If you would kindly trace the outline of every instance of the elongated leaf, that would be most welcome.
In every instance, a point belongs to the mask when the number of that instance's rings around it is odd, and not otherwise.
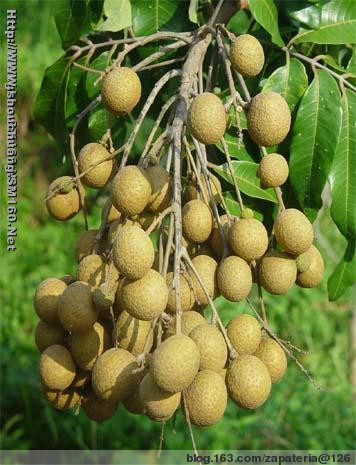
[[[66,126],[72,128],[75,123],[76,117],[86,106],[88,102],[85,86],[86,74],[83,70],[77,67],[71,66],[67,89],[66,103],[65,114]],[[76,61],[80,64],[85,64],[86,57],[83,57]]]
[[[356,43],[356,36],[355,32],[356,20],[356,12],[354,0],[333,0],[324,5],[322,9],[320,25],[318,29],[314,30],[308,30],[300,32],[293,40],[295,43],[308,42],[312,42],[322,44],[335,44]]]
[[[184,9],[186,15],[185,2],[177,2],[173,0],[156,0],[152,2],[139,0],[131,0],[132,7],[133,27],[134,33],[137,35],[148,35],[158,31],[159,30],[167,30],[168,24],[179,8],[182,12]],[[175,28],[169,28],[173,30],[178,30]]]
[[[355,239],[350,240],[346,249],[344,256],[335,269],[328,281],[328,286],[329,300],[334,301],[338,299],[345,291],[349,287],[355,283],[355,271],[356,267],[355,258]]]
[[[130,0],[105,0],[103,9],[106,17],[105,21],[98,26],[96,30],[117,32],[132,25],[131,5]]]
[[[233,192],[225,192],[224,195],[225,202],[229,213],[232,215],[239,217],[241,213],[241,209],[239,204],[237,200],[236,199],[236,194]],[[251,202],[246,201],[246,198],[244,201],[244,207],[246,208],[250,208],[253,210],[254,214],[254,218],[258,219],[259,221],[263,221],[263,211],[260,209],[256,209],[256,206]]]
[[[330,176],[332,191],[332,195],[331,216],[341,232],[346,238],[350,240],[355,237],[356,211],[356,186],[355,182],[356,168],[356,136],[355,132],[356,114],[356,94],[347,88],[342,97],[342,121],[340,137],[336,152],[335,157]]]
[[[289,60],[286,65],[275,70],[267,80],[263,87],[262,92],[275,92],[281,94],[286,100],[292,112],[304,93],[308,86],[308,80],[304,65],[299,60],[292,58],[294,59]]]
[[[189,8],[188,12],[189,18],[190,21],[197,24],[198,22],[198,14],[197,16],[198,8],[198,0],[190,0]]]
[[[273,0],[248,0],[250,10],[253,16],[258,23],[271,35],[272,41],[276,44],[280,46],[285,45],[279,31],[278,22],[278,12]]]
[[[339,90],[335,80],[325,71],[316,71],[313,81],[307,90],[300,104],[292,132],[289,167],[290,167],[290,179],[293,190],[300,205],[309,218],[314,221],[318,210],[322,205],[321,194],[327,180],[334,156],[339,136],[341,120],[341,103]]]
[[[94,85],[98,78],[98,75],[93,73],[87,73],[86,78],[86,88],[89,100],[100,94],[100,84]],[[109,52],[105,51],[91,62],[91,67],[98,70],[102,70],[102,71],[106,69],[109,63]]]
[[[356,75],[356,47],[354,46],[353,48],[352,55],[347,66],[347,70],[348,72],[353,74]]]
[[[321,21],[321,16],[323,3],[319,1],[316,5],[311,5],[295,10],[294,9],[295,2],[285,2],[282,0],[284,6],[287,10],[287,13],[289,17],[299,22],[304,25],[309,27],[313,29],[318,29],[320,25]]]
[[[277,200],[273,189],[262,189],[260,186],[260,181],[257,175],[258,165],[259,164],[247,161],[232,161],[233,171],[237,181],[239,189],[245,194],[251,197],[262,199],[277,203]],[[233,184],[233,181],[230,175],[227,163],[213,168],[221,177],[231,184]]]
[[[255,162],[253,158],[248,151],[245,144],[246,139],[242,140],[240,146],[239,146],[237,137],[236,132],[236,128],[234,132],[231,128],[230,131],[225,133],[224,138],[228,147],[229,153],[232,158],[236,158],[240,160]],[[220,142],[216,145],[220,151],[224,153],[223,147]]]

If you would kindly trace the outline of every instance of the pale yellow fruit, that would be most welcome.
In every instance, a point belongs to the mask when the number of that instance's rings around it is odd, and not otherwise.
[[[76,370],[74,362],[70,352],[62,345],[57,344],[49,347],[41,353],[39,369],[41,381],[47,388],[57,390],[63,390],[69,387],[75,378]]]
[[[289,173],[289,169],[288,164],[285,158],[281,155],[277,153],[271,153],[264,156],[261,161],[259,165],[258,174],[261,182],[261,186],[265,188],[278,187],[283,185],[286,181],[288,177]]]
[[[108,268],[107,264],[103,260],[99,255],[95,254],[90,254],[83,258],[80,262],[78,266],[77,273],[77,280],[88,283],[92,288],[97,288],[101,284],[105,282],[105,280]]]
[[[111,223],[116,220],[119,220],[121,216],[121,213],[116,209],[114,205],[111,205],[107,219],[107,223]],[[110,201],[108,200],[107,200],[106,204]]]
[[[231,319],[227,326],[227,335],[232,345],[239,355],[254,354],[258,347],[261,341],[261,329],[257,319],[247,314],[241,314]]]
[[[150,365],[150,372],[155,383],[162,389],[172,393],[179,392],[189,386],[198,372],[200,361],[200,355],[199,350],[194,341],[187,336],[183,335],[176,335],[164,340],[154,353]]]
[[[72,408],[77,405],[80,401],[80,395],[76,389],[70,388],[63,390],[52,390],[43,385],[42,388],[42,392],[44,397],[55,409],[60,410],[64,410]]]
[[[58,313],[61,324],[68,332],[80,332],[89,330],[94,324],[97,319],[98,312],[95,307],[92,301],[91,288],[86,282],[77,281],[66,288],[62,295],[60,297],[58,303]]]
[[[113,181],[112,192],[112,200],[114,207],[123,214],[127,216],[133,216],[142,212],[150,200],[152,190],[150,182],[147,176],[141,169],[136,166],[130,165],[131,166],[126,166],[119,170]]]
[[[81,405],[86,416],[90,419],[97,422],[102,422],[107,420],[111,418],[116,413],[117,407],[117,403],[106,400],[101,399],[96,396],[92,390],[91,390],[85,394],[81,402]]]
[[[261,222],[252,218],[248,218],[244,219],[241,219],[234,224],[230,229],[229,236],[229,242],[232,252],[247,261],[255,260],[261,258],[266,251],[268,246],[268,237],[267,230]]]
[[[259,359],[253,355],[242,355],[233,360],[227,370],[226,379],[227,389],[230,397],[235,403],[241,407],[248,409],[255,409],[262,405],[267,399],[270,393],[271,387],[271,378],[268,370],[265,364]]]
[[[217,285],[216,280],[217,262],[212,258],[206,255],[200,255],[193,258],[192,262],[200,278],[204,284],[208,292],[209,296],[213,299],[217,296]],[[199,305],[208,305],[208,299],[204,291],[195,275],[191,269],[189,269],[189,273],[194,292]]]
[[[322,280],[324,271],[324,262],[322,257],[318,249],[313,245],[306,252],[311,258],[310,267],[304,272],[298,273],[297,280],[297,284],[302,287],[306,288],[310,288],[318,286]]]
[[[96,238],[98,233],[98,229],[88,230],[84,231],[77,241],[75,253],[76,259],[78,263],[85,257],[93,253],[96,242]]]
[[[191,423],[198,426],[210,426],[218,422],[223,416],[226,409],[227,401],[227,390],[224,382],[221,376],[213,370],[203,370],[198,373],[190,386],[186,389],[186,402],[190,420]]]
[[[120,347],[127,350],[135,355],[139,355],[144,351],[149,352],[153,344],[153,332],[151,329],[151,322],[140,320],[131,316],[130,314],[123,310],[120,314],[115,324],[114,335],[115,339]]]
[[[111,286],[109,282],[105,282],[95,289],[92,295],[93,302],[96,308],[100,313],[101,316],[105,317],[110,315],[110,308],[114,305],[117,287],[118,287],[118,282],[114,283]]]
[[[258,265],[258,275],[260,283],[269,293],[278,295],[287,293],[294,284],[297,276],[296,260],[289,254],[276,251],[269,251],[260,261]]]
[[[168,172],[160,165],[156,165],[146,168],[146,174],[151,184],[152,191],[147,208],[150,212],[160,212],[169,206],[172,197],[171,178]]]
[[[223,335],[215,325],[206,323],[197,326],[190,332],[189,336],[196,344],[200,352],[200,363],[199,370],[211,370],[218,371],[224,368],[227,358],[227,347]]]
[[[291,121],[291,114],[287,103],[283,97],[279,94],[274,92],[267,92],[258,94],[251,99],[247,117],[247,125],[249,134],[256,144],[267,147],[276,145],[283,141],[289,132]]]
[[[284,351],[280,346],[274,339],[266,337],[267,338],[262,338],[261,342],[254,355],[260,359],[266,366],[270,374],[272,383],[275,383],[282,379],[287,367],[287,359],[286,355]]]
[[[253,77],[258,75],[262,71],[265,60],[263,48],[258,40],[254,36],[247,34],[242,34],[234,41],[230,49],[230,59],[232,67],[244,77]]]
[[[217,257],[222,258],[224,250],[217,221],[216,222],[216,218],[213,223],[211,234],[209,238],[209,242]],[[229,234],[232,224],[235,222],[236,218],[230,222],[228,215],[222,215],[220,218],[220,222],[227,247],[229,247],[228,243],[229,241]],[[228,251],[229,253],[229,248]]]
[[[312,260],[311,254],[307,252],[311,249],[308,249],[307,251],[300,255],[296,257],[296,263],[298,272],[302,273],[308,270],[310,267]]]
[[[39,321],[36,326],[35,333],[35,339],[36,345],[39,351],[42,352],[50,346],[57,344],[63,344],[65,340],[66,333],[62,326],[58,324],[50,324],[44,321]]]
[[[250,267],[246,261],[239,257],[235,256],[229,256],[222,261],[219,266],[217,272],[217,283],[219,291],[226,299],[234,302],[244,300],[249,294],[252,287],[252,275]]]
[[[199,179],[200,181],[200,186],[202,190],[202,193],[198,187],[196,179],[191,180],[188,184],[186,192],[187,197],[188,201],[200,198],[201,200],[205,201],[210,202],[210,193],[209,195],[210,190],[207,185],[205,178],[203,174],[201,174]],[[214,199],[216,203],[220,203],[222,198],[222,191],[221,184],[218,178],[213,175],[209,175],[209,182],[212,194]]]
[[[77,214],[81,208],[79,193],[77,189],[73,184],[72,178],[68,176],[63,176],[53,181],[50,185],[47,192],[46,198],[49,197],[46,201],[46,206],[49,213],[55,219],[63,221],[69,220]],[[73,187],[67,192],[63,192],[63,190],[57,191],[62,185],[64,190],[69,183]]]
[[[106,148],[100,143],[88,143],[80,150],[78,158],[78,166],[80,174],[87,172],[81,179],[84,185],[94,188],[100,188],[106,185],[110,178],[114,167],[114,159],[109,159],[110,154]]]
[[[59,298],[63,293],[67,286],[62,280],[54,278],[48,278],[40,283],[36,290],[35,294],[34,303],[36,312],[40,319],[48,323],[53,324],[58,324],[59,322],[57,307]]]
[[[121,220],[123,219],[117,219],[112,222],[109,226],[108,233],[108,240],[109,244],[112,244],[116,237],[118,232],[124,227],[129,226],[135,226],[141,228],[140,222],[129,219]]]
[[[203,201],[196,199],[197,200],[192,200],[185,204],[182,210],[182,227],[185,238],[193,242],[198,243],[204,242],[209,238],[212,228],[212,215],[209,208]]]
[[[135,387],[138,375],[134,372],[139,368],[135,358],[129,351],[119,348],[113,348],[108,350],[98,357],[92,372],[92,384],[95,395],[101,399],[113,402],[118,402],[125,399]]]
[[[205,323],[204,317],[199,313],[195,311],[187,311],[182,314],[181,319],[181,330],[182,334],[189,336],[190,332],[197,326]],[[165,339],[172,336],[176,334],[176,317],[174,316],[168,326],[165,332]]]
[[[102,101],[107,110],[116,115],[124,115],[131,112],[140,100],[141,94],[141,82],[136,72],[130,68],[126,67],[115,67],[106,75],[102,81],[101,92]]]
[[[187,279],[182,273],[179,277],[180,295],[180,300],[181,310],[184,312],[190,310],[193,306],[195,302],[194,295],[192,288]],[[168,298],[167,307],[166,311],[169,313],[175,314],[176,310],[176,296],[175,291],[173,288],[173,272],[168,272],[166,279],[166,283],[169,291]]]
[[[206,92],[195,97],[189,108],[187,120],[187,126],[191,134],[200,142],[206,145],[216,144],[224,135],[226,128],[227,121],[226,112],[223,103],[214,93]]]
[[[141,382],[144,377],[148,371],[146,368],[145,369],[140,371],[138,375],[137,383],[135,387],[131,392],[128,397],[125,398],[122,403],[126,410],[134,414],[144,414],[144,407],[140,399],[139,393],[140,387]]]
[[[293,255],[299,255],[307,251],[311,247],[314,237],[312,225],[306,216],[300,211],[291,207],[279,213],[274,224],[274,234],[279,245],[287,252]]]

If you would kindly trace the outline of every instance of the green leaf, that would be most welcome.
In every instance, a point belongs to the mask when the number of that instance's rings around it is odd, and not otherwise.
[[[240,205],[236,199],[236,195],[235,192],[225,192],[223,195],[227,208],[228,212],[232,215],[239,217],[241,213]],[[263,221],[263,214],[262,210],[257,210],[255,205],[251,202],[244,200],[244,207],[249,208],[251,208],[254,212],[254,218],[260,220],[258,221]]]
[[[83,70],[77,67],[71,66],[70,73],[67,88],[66,105],[65,114],[66,126],[72,128],[75,123],[76,117],[86,106],[88,102],[85,86],[86,74]],[[80,64],[85,64],[86,58],[87,57],[83,57],[76,61]]]
[[[353,74],[356,75],[356,47],[354,46],[353,48],[352,55],[349,61],[347,66],[347,70],[348,72]]]
[[[314,79],[304,95],[297,112],[296,120],[293,126],[289,163],[291,184],[299,204],[310,219],[314,221],[318,210],[322,205],[321,194],[327,180],[334,156],[339,136],[341,120],[341,103],[339,90],[335,80],[325,71],[319,69],[315,74]]]
[[[319,28],[321,21],[321,17],[322,7],[323,3],[318,3],[315,5],[311,5],[301,9],[294,11],[295,10],[288,11],[288,16],[304,25],[309,27],[315,29]],[[295,2],[289,2],[285,5],[290,8],[293,8]]]
[[[286,65],[275,70],[265,83],[261,92],[275,92],[281,94],[286,100],[292,112],[308,87],[308,78],[303,64],[298,60],[294,58],[288,60]]]
[[[97,107],[91,111],[88,120],[88,127],[89,137],[90,141],[95,141],[100,139],[107,130],[107,129],[111,127],[112,119],[110,114],[103,108]]]
[[[285,45],[279,31],[278,22],[278,12],[273,0],[248,0],[250,10],[255,20],[271,35],[272,41],[276,44],[280,46]]]
[[[131,5],[130,0],[105,0],[104,5],[104,14],[106,17],[105,21],[99,25],[96,29],[102,31],[107,31],[116,32],[131,26],[132,24]]]
[[[250,19],[248,13],[244,10],[239,10],[238,12],[234,14],[230,20],[229,19],[228,26],[229,30],[237,34],[243,34],[247,32],[249,28],[250,23]]]
[[[173,0],[157,0],[153,1],[131,0],[132,7],[133,27],[134,33],[139,36],[144,35],[148,35],[156,32],[159,30],[167,30],[168,24],[178,10],[184,9],[184,2],[177,2]]]
[[[198,24],[198,14],[197,16],[198,8],[198,0],[190,0],[189,11],[188,9],[189,20],[194,23]]]
[[[355,32],[356,20],[356,12],[354,0],[333,0],[322,7],[320,26],[315,30],[304,30],[291,40],[296,43],[308,42],[312,42],[320,44],[335,44],[356,43],[356,36]]]
[[[89,100],[90,100],[97,96],[100,92],[100,83],[95,85],[94,85],[98,79],[98,75],[93,73],[86,73],[86,88]],[[91,62],[90,66],[95,69],[104,71],[107,67],[109,63],[109,52],[105,51]]]
[[[332,195],[331,215],[335,223],[343,235],[350,240],[355,237],[356,211],[356,186],[355,182],[356,166],[356,152],[355,154],[356,142],[355,124],[356,122],[356,94],[347,88],[342,97],[342,118],[341,131],[330,176]]]
[[[350,240],[346,249],[344,256],[335,269],[328,281],[328,292],[330,301],[334,301],[338,299],[345,291],[349,287],[354,284],[355,280],[355,273],[356,265],[354,257],[355,257],[355,239]]]
[[[237,181],[239,189],[245,194],[251,197],[262,199],[277,203],[277,200],[273,189],[262,189],[260,186],[260,181],[257,176],[258,164],[248,161],[232,161],[233,171]],[[227,163],[224,164],[216,167],[213,169],[224,179],[231,184],[234,184],[230,174]]]
[[[249,161],[253,162],[254,161],[253,157],[249,153],[245,145],[245,140],[241,141],[240,148],[238,144],[238,140],[235,129],[234,133],[231,129],[230,131],[225,133],[224,138],[228,147],[229,153],[232,158],[236,158],[240,160]],[[216,146],[217,146],[220,151],[224,153],[223,147],[220,141]]]

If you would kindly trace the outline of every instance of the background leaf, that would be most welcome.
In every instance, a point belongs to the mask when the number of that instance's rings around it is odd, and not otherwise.
[[[350,240],[346,249],[344,256],[335,269],[328,281],[328,288],[329,298],[332,302],[336,300],[341,296],[342,296],[347,288],[354,284],[355,280],[355,273],[356,265],[354,257],[355,257],[355,239]]]
[[[234,216],[239,217],[241,213],[240,205],[236,199],[236,195],[235,192],[225,192],[223,196],[224,196],[225,202],[226,205],[229,213]],[[251,202],[244,200],[244,207],[247,208],[251,208],[254,212],[254,218],[258,219],[259,221],[263,221],[263,213],[262,209],[257,209],[255,204]]]
[[[272,41],[276,44],[280,46],[285,45],[279,31],[278,20],[278,12],[273,0],[248,0],[250,10],[253,16],[258,23],[271,35]]]
[[[185,9],[185,2],[178,2],[171,0],[157,0],[153,2],[140,0],[131,0],[132,7],[133,27],[134,33],[139,36],[144,35],[148,35],[158,31],[159,30],[167,30],[170,22],[177,11],[183,12]],[[177,23],[183,23],[181,20]],[[178,30],[174,28],[170,28],[173,30]]]
[[[238,139],[236,133],[236,128],[234,132],[231,128],[229,131],[225,133],[224,138],[227,144],[230,156],[233,158],[236,158],[240,160],[249,161],[253,162],[254,160],[248,151],[246,145],[246,138],[245,136],[239,147],[238,143]],[[224,151],[221,143],[216,144],[216,145],[220,151],[224,153]]]
[[[188,13],[190,21],[197,24],[198,22],[198,14],[197,16],[198,8],[198,0],[190,0],[189,8]]]
[[[131,5],[130,0],[105,0],[103,9],[105,16],[108,18],[96,28],[98,29],[96,30],[117,32],[132,25]]]

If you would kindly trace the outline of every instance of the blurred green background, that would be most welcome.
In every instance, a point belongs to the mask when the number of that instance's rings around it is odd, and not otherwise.
[[[17,106],[19,143],[18,170],[18,187],[19,191],[17,252],[6,252],[4,237],[4,220],[1,226],[2,271],[0,275],[1,307],[1,449],[75,449],[79,448],[128,449],[155,449],[159,446],[160,425],[126,412],[121,406],[113,419],[101,425],[92,424],[82,413],[54,411],[42,398],[37,373],[39,355],[35,347],[33,335],[37,320],[33,306],[34,291],[39,282],[47,277],[75,273],[74,246],[84,224],[80,215],[68,223],[58,223],[48,217],[43,201],[48,184],[53,178],[67,171],[67,165],[61,163],[53,141],[33,119],[32,108],[45,68],[61,55],[61,51],[49,1],[32,0],[28,2],[2,2],[2,14],[7,7],[18,8],[17,42],[19,46],[18,63],[18,102]],[[352,318],[353,293],[351,289],[336,303],[328,303],[326,285],[327,278],[345,248],[345,243],[333,224],[326,206],[316,223],[317,242],[326,262],[326,275],[322,285],[313,290],[303,290],[296,287],[286,296],[280,297],[267,296],[267,306],[271,325],[281,337],[292,341],[310,353],[301,359],[323,390],[317,390],[291,361],[283,382],[274,386],[270,398],[263,407],[254,412],[245,411],[230,403],[223,420],[215,426],[207,429],[194,428],[198,449],[354,449],[355,431],[355,405],[352,393],[356,378],[351,329],[356,320]],[[179,413],[174,433],[171,423],[167,425],[164,448],[177,449],[191,449],[189,431]],[[224,321],[238,312],[249,311],[246,304],[229,304],[221,299],[218,303]],[[93,207],[89,217],[90,228],[99,226],[99,202],[92,193],[91,202]],[[5,184],[2,171],[1,177],[2,217],[4,219]],[[2,119],[1,138],[4,142],[5,128]],[[4,13],[0,30],[4,30]]]

